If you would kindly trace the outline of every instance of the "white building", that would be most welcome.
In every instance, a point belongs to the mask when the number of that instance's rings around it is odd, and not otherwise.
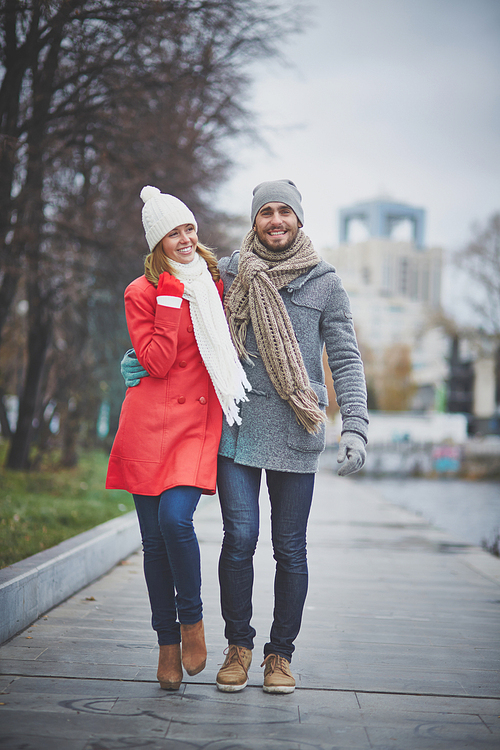
[[[442,256],[441,247],[425,248],[424,243],[425,210],[386,200],[375,200],[343,209],[340,213],[340,246],[323,252],[324,258],[334,265],[351,300],[354,322],[365,363],[368,384],[375,396],[382,398],[382,392],[392,378],[392,387],[403,388],[395,382],[403,377],[405,357],[409,370],[404,387],[411,401],[406,403],[406,408],[433,409],[443,390],[447,374],[448,340],[433,321],[440,311]],[[350,242],[349,230],[353,221],[362,222],[368,231],[368,239]],[[403,222],[410,225],[412,232],[408,239],[393,239],[393,230]]]

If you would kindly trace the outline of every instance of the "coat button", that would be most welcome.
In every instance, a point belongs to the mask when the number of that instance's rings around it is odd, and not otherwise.
[[[178,403],[183,404],[185,403],[186,399],[186,397],[184,396],[179,396],[178,399]]]
[[[190,324],[187,328],[187,332],[189,332],[189,333],[193,332],[193,326],[191,325]]]
[[[199,399],[199,402],[203,405],[207,403],[207,399],[203,396],[202,395]]]
[[[179,363],[179,367],[181,368],[185,368],[187,366],[187,362],[185,361],[180,361]]]

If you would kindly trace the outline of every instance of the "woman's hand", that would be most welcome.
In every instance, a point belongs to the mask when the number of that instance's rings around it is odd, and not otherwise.
[[[167,272],[163,272],[159,278],[157,289],[157,295],[156,300],[158,305],[179,308],[182,302],[182,297],[184,290],[184,284],[174,276]]]

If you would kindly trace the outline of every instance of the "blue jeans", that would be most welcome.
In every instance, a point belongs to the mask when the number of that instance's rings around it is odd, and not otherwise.
[[[141,532],[144,554],[144,571],[152,612],[152,627],[157,633],[159,646],[180,643],[180,624],[197,623],[202,617],[200,551],[193,524],[193,515],[201,494],[199,487],[179,486],[165,491],[159,496],[133,495]]]
[[[252,649],[256,630],[249,624],[252,616],[253,560],[259,532],[259,494],[262,470],[236,463],[230,459],[218,456],[218,491],[223,517],[224,535],[219,564],[219,575],[222,615],[225,622],[225,636],[230,644]],[[271,526],[274,557],[276,564],[274,584],[274,613],[269,642],[265,644],[264,655],[279,654],[290,661],[295,647],[293,643],[299,632],[308,584],[308,572],[306,554],[306,528],[312,500],[315,475],[265,470],[271,508]]]

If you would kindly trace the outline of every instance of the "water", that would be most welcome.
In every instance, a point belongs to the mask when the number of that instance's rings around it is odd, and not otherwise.
[[[371,487],[387,501],[417,513],[435,526],[451,534],[463,542],[486,547],[491,551],[498,542],[500,531],[500,482],[472,481],[453,479],[395,478],[372,479],[360,477],[357,481],[362,482],[365,487]]]

